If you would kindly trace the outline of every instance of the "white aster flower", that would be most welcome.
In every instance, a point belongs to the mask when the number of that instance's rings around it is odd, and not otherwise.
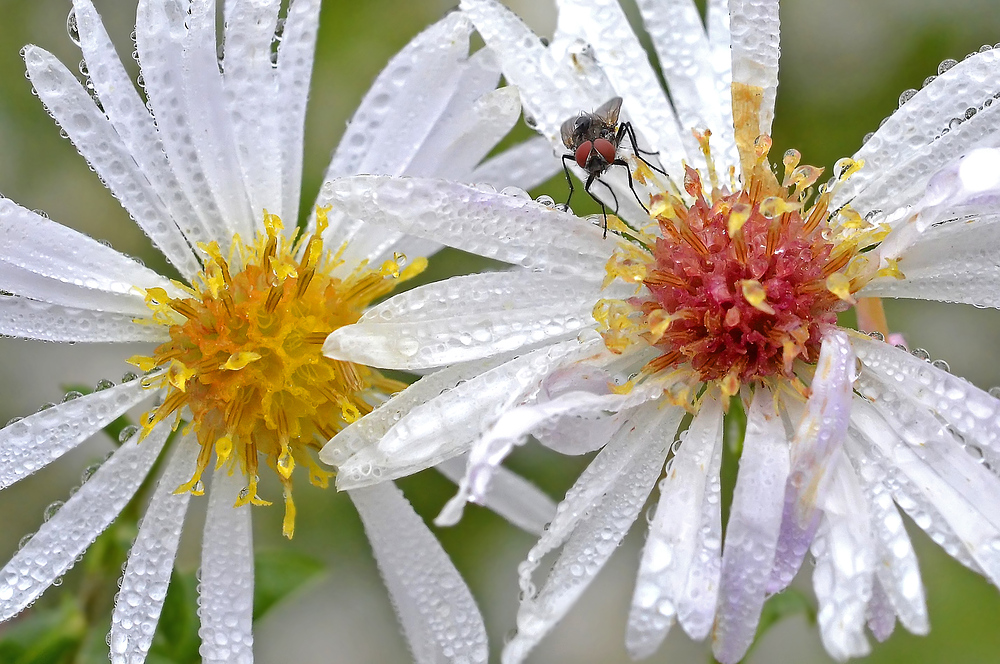
[[[68,25],[83,54],[92,95],[52,54],[32,45],[23,50],[29,78],[44,105],[118,200],[185,280],[173,281],[83,235],[0,198],[0,333],[23,338],[67,342],[157,342],[149,356],[130,360],[146,372],[21,419],[0,430],[0,489],[15,483],[68,452],[131,408],[156,398],[142,425],[20,550],[0,572],[0,621],[18,614],[65,572],[133,497],[183,417],[185,423],[164,464],[124,572],[110,636],[112,662],[144,661],[164,600],[190,495],[204,492],[202,476],[216,455],[203,542],[200,583],[201,653],[205,662],[252,662],[253,555],[250,504],[267,504],[257,491],[259,463],[272,467],[284,488],[286,536],[293,532],[292,477],[296,466],[305,467],[311,483],[325,485],[329,476],[312,457],[324,441],[402,386],[367,367],[321,357],[320,348],[329,331],[357,319],[369,303],[421,270],[433,242],[408,242],[398,231],[375,230],[352,218],[330,214],[322,198],[304,234],[297,231],[305,111],[318,22],[320,0],[294,0],[279,20],[280,0],[225,2],[224,55],[217,56],[214,0],[140,0],[134,34],[146,100],[129,79],[90,0],[75,0]],[[533,186],[558,168],[542,138],[526,142],[477,165],[520,116],[517,91],[497,88],[500,67],[487,49],[469,56],[470,23],[455,12],[416,37],[383,71],[362,103],[332,160],[327,178],[357,173],[422,174]],[[427,527],[398,490],[389,483],[351,492],[417,661],[486,661],[486,636],[481,617],[465,584]],[[549,518],[551,501],[510,475],[505,490],[496,493],[495,509],[535,532]]]
[[[339,467],[338,487],[351,488],[411,472],[472,449],[461,490],[439,519],[453,523],[466,500],[480,501],[498,463],[529,435],[567,454],[602,449],[560,504],[555,518],[519,570],[522,595],[515,636],[505,647],[504,662],[519,662],[568,610],[620,543],[656,484],[660,494],[642,555],[625,641],[633,657],[652,655],[675,621],[695,640],[712,636],[716,658],[738,662],[752,642],[765,598],[786,588],[811,551],[823,644],[838,661],[870,652],[865,626],[881,641],[898,621],[915,634],[928,631],[927,612],[916,558],[899,512],[900,507],[953,557],[1000,586],[1000,481],[1000,401],[923,357],[836,325],[836,314],[855,303],[864,329],[886,331],[878,296],[909,297],[999,307],[1000,149],[1000,51],[987,48],[948,68],[906,102],[812,195],[821,172],[787,151],[780,180],[767,159],[779,58],[777,0],[709,0],[706,31],[693,1],[637,3],[670,89],[670,102],[618,3],[561,0],[557,33],[548,46],[493,0],[466,0],[462,5],[522,96],[526,116],[561,154],[560,125],[618,95],[643,148],[656,152],[669,177],[660,177],[623,148],[647,214],[638,206],[621,167],[605,172],[623,221],[611,218],[612,233],[527,197],[428,179],[355,177],[329,183],[324,194],[336,209],[513,264],[511,271],[454,278],[393,297],[327,339],[324,352],[344,360],[415,370],[444,366],[336,437],[359,450]],[[722,541],[720,470],[724,411],[739,404],[748,419],[726,536]],[[531,579],[543,556],[562,548],[541,589]],[[411,411],[408,400],[441,394]]]

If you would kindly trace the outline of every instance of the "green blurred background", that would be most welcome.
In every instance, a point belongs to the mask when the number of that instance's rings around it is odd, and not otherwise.
[[[982,45],[1000,42],[1000,4],[995,0],[793,0],[782,6],[782,59],[773,155],[797,147],[805,162],[826,167],[859,147],[861,138],[896,108],[901,91],[919,86],[947,58],[960,59]],[[256,627],[257,662],[393,662],[409,660],[354,510],[346,498],[299,482],[295,491],[299,513],[295,539],[290,544],[280,537],[280,507],[254,510],[256,544],[262,550],[294,549],[326,562],[329,571],[269,613]],[[64,30],[69,0],[0,0],[0,192],[30,209],[44,209],[50,217],[103,240],[159,269],[163,262],[48,117],[24,78],[18,51],[24,43],[41,44],[73,68],[80,57]],[[330,154],[365,89],[388,59],[424,26],[440,17],[454,2],[443,0],[337,0],[324,3],[307,130],[304,201],[314,196]],[[929,638],[912,637],[900,628],[866,662],[1000,662],[1000,598],[997,591],[947,557],[923,536],[915,533],[933,625]],[[69,346],[0,339],[0,422],[30,413],[47,401],[58,401],[67,386],[119,378],[129,367],[122,360],[135,351],[103,346]],[[535,652],[533,662],[626,662],[622,636],[644,529],[637,527],[571,613]],[[474,506],[461,525],[438,533],[479,600],[495,652],[514,625],[516,565],[534,540]],[[922,347],[982,388],[1000,384],[1000,314],[958,305],[887,302],[890,324],[904,332],[911,347]],[[84,468],[112,448],[106,440],[93,440],[46,470],[0,494],[0,560],[8,560],[22,535],[37,529],[47,504],[64,499]],[[782,621],[763,638],[748,662],[827,662],[815,630],[800,614]],[[558,498],[571,483],[587,459],[567,459],[540,449],[520,451],[510,463]],[[427,473],[400,483],[418,510],[430,520],[454,489],[438,475]],[[95,1],[129,67],[134,3],[126,0]],[[677,629],[652,661],[707,661],[705,645],[691,643]],[[182,545],[179,567],[190,571],[197,566],[203,505],[194,500]],[[548,1],[508,0],[540,34],[550,34],[556,17]],[[436,262],[435,275],[469,267],[452,255]],[[557,178],[534,193],[564,196],[565,185]],[[39,605],[52,604],[67,586],[50,590]]]

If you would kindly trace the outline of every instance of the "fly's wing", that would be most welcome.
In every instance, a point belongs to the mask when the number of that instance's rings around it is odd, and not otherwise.
[[[623,101],[621,97],[614,97],[602,105],[594,111],[594,115],[598,117],[602,122],[610,127],[617,127],[621,106]]]
[[[573,151],[577,148],[576,129],[576,125],[580,117],[579,115],[568,119],[561,125],[561,136],[563,143],[568,150]]]

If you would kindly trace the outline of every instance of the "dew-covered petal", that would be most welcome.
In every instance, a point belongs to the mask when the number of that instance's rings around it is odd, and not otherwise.
[[[541,185],[561,170],[561,161],[553,152],[550,142],[545,137],[537,136],[516,144],[488,159],[474,169],[468,179],[469,183],[481,183],[488,184],[499,190],[510,185],[526,191]]]
[[[758,386],[747,415],[747,423],[723,550],[718,609],[713,632],[713,649],[716,659],[725,664],[734,664],[744,657],[755,637],[773,565],[783,511],[785,487],[789,470],[789,444],[783,424],[774,404],[770,390]]]
[[[272,65],[272,51],[281,0],[234,0],[227,10],[224,31],[223,81],[237,153],[250,203],[251,215],[261,216],[264,209],[281,217],[285,216],[282,185],[283,151],[281,140],[284,136],[283,114],[279,107],[286,103],[278,95],[277,69]],[[295,219],[295,211],[288,211],[289,219]]]
[[[218,238],[224,252],[228,249],[228,240],[236,233],[247,239],[263,226],[262,209],[251,209],[250,189],[257,184],[249,174],[243,172],[241,157],[247,158],[243,142],[238,144],[237,140],[252,140],[244,137],[237,138],[233,105],[237,94],[230,86],[237,75],[224,76],[219,69],[215,0],[192,0],[188,11],[182,18],[185,31],[182,42],[183,100],[188,109],[187,119],[191,123],[197,156],[228,230],[228,238]],[[242,49],[242,55],[230,58],[230,70],[240,57],[251,58],[250,49]],[[239,12],[231,12],[234,21],[239,22],[245,6],[240,3]],[[272,148],[266,158],[275,159],[276,152]],[[270,47],[265,54],[270,72]],[[268,117],[268,111],[255,108]],[[263,0],[262,4],[269,4],[272,0]],[[176,62],[173,66],[176,76]]]
[[[870,462],[863,453],[858,454],[856,437],[851,436],[848,441],[851,459],[861,480],[871,513],[872,530],[876,549],[877,591],[873,598],[881,593],[889,607],[893,625],[897,614],[905,628],[914,634],[927,634],[929,627],[924,591],[916,555],[890,491],[885,482],[886,478],[877,465]],[[870,607],[869,622],[879,620],[884,625],[889,619],[881,616]]]
[[[719,580],[721,537],[721,518],[719,494],[719,471],[721,459],[723,414],[721,402],[713,395],[705,400],[680,445],[667,465],[665,478],[659,483],[660,496],[642,554],[626,632],[626,646],[631,656],[636,659],[648,657],[657,649],[676,619],[680,618],[686,631],[695,639],[703,639],[711,628]]]
[[[214,471],[210,489],[204,532],[199,584],[200,650],[203,662],[225,664],[251,664],[253,660],[252,641],[252,621],[254,574],[250,503],[235,507],[241,491],[245,489],[247,480],[241,472],[231,473],[225,466]]]
[[[362,449],[340,466],[337,479],[339,489],[348,489],[413,473],[468,450],[471,443],[492,427],[503,413],[528,398],[539,389],[540,382],[550,373],[573,362],[592,361],[604,358],[609,354],[599,336],[584,343],[574,340],[555,344],[526,354],[473,377],[436,397],[411,409],[374,445]]]
[[[602,69],[616,91],[623,99],[622,111],[659,155],[666,172],[677,175],[682,173],[686,153],[676,117],[645,51],[631,27],[623,10],[616,0],[593,2],[585,0],[559,0],[557,4],[560,14],[560,28],[569,34],[580,38],[589,45]],[[577,112],[590,109],[580,108]]]
[[[41,302],[17,296],[0,296],[0,335],[48,341],[71,342],[118,342],[151,341],[160,342],[169,340],[168,328],[156,323],[150,318],[140,318],[127,314],[87,310]]]
[[[596,394],[589,392],[571,392],[546,402],[520,406],[502,414],[494,426],[472,444],[465,474],[459,485],[459,492],[446,504],[434,524],[441,526],[455,525],[461,517],[466,502],[484,503],[495,471],[515,447],[523,445],[533,431],[567,417],[594,416],[606,413],[616,413],[633,408],[662,395],[664,387],[661,382],[650,380],[626,394]]]
[[[891,345],[858,335],[851,339],[858,358],[863,364],[865,373],[870,372],[892,387],[893,391],[904,394],[918,402],[953,426],[971,444],[1000,454],[1000,401],[965,380]]]
[[[735,166],[740,163],[734,135],[729,133],[733,127],[732,88],[732,61],[729,0],[707,0],[706,17],[706,26],[709,40],[711,64],[715,74],[719,108],[726,127],[726,136],[730,138],[728,156],[722,163]]]
[[[358,511],[386,586],[416,662],[420,664],[442,662],[462,663],[487,661],[488,655],[486,631],[480,613],[468,588],[436,539],[399,490],[391,483],[387,482],[374,486],[352,490],[349,494]]]
[[[638,409],[616,438],[597,456],[557,508],[556,518],[519,568],[522,597],[517,616],[517,632],[504,649],[502,657],[503,664],[515,664],[522,661],[534,647],[566,613],[608,560],[634,522],[661,472],[663,462],[680,418],[677,409]],[[566,541],[541,590],[536,593],[530,577],[543,555]]]
[[[965,120],[967,109],[991,110],[992,106],[980,109],[984,102],[1000,90],[996,74],[1000,53],[994,49],[972,55],[950,68],[925,87],[908,98],[878,129],[854,155],[854,159],[865,159],[865,166],[837,190],[832,202],[833,209],[849,201],[885,178],[901,164],[911,163],[911,158],[922,148],[942,138],[943,130],[948,130],[953,119]],[[898,193],[898,179],[896,185],[892,194]]]
[[[282,209],[286,218],[290,220],[298,218],[302,172],[305,120],[309,87],[313,65],[319,20],[320,0],[293,0],[288,8],[278,52],[277,86],[280,103],[276,104],[281,132],[280,147],[282,154]]]
[[[501,467],[496,469],[489,488],[484,497],[482,504],[514,525],[534,535],[541,535],[546,524],[550,522],[555,513],[555,502],[535,485],[513,472]],[[468,455],[461,455],[438,464],[435,469],[457,485],[464,476]]]
[[[730,26],[732,45],[732,80],[762,90],[763,96],[760,111],[760,122],[758,134],[770,135],[778,81],[779,39],[779,0],[729,0]]]
[[[446,241],[450,246],[480,255],[548,273],[572,275],[591,280],[604,274],[604,265],[615,247],[604,239],[601,227],[584,223],[573,215],[546,207],[529,199],[507,195],[453,182],[415,178],[396,178],[380,176],[356,176],[328,182],[321,191],[320,200],[351,216],[420,237]]]
[[[119,312],[144,316],[150,314],[141,294],[136,288],[163,288],[172,294],[178,290],[164,277],[89,237],[19,206],[8,199],[0,199],[0,282],[6,291],[41,301],[99,311]]]
[[[876,556],[871,534],[868,506],[857,477],[842,451],[838,450],[835,456],[828,489],[823,496],[821,523],[811,548],[816,561],[813,577],[813,584],[818,603],[817,620],[825,649],[835,660],[842,661],[870,653],[870,646],[864,634],[868,603],[871,598]]]
[[[182,233],[172,218],[158,195],[136,164],[129,150],[103,112],[71,72],[49,52],[34,46],[26,46],[23,53],[28,75],[43,104],[112,193],[167,259],[185,276],[190,278],[200,269],[200,265]]]
[[[136,17],[136,44],[144,86],[169,163],[194,211],[199,216],[211,239],[219,240],[222,247],[227,247],[232,234],[231,227],[218,208],[209,183],[198,155],[200,137],[195,130],[186,98],[184,77],[178,75],[178,64],[184,60],[183,43],[186,33],[187,4],[176,0],[139,0]]]
[[[886,641],[895,629],[896,615],[892,604],[882,586],[881,578],[876,575],[872,589],[872,595],[867,608],[867,624],[873,635],[880,642]]]
[[[54,406],[13,422],[0,430],[0,489],[5,488],[42,468],[74,448],[131,408],[154,394],[142,388],[140,380],[135,380],[107,389],[98,391]]]
[[[175,490],[191,478],[195,470],[199,446],[194,434],[183,437],[177,444],[151,498],[141,523],[138,534],[130,550],[119,592],[116,597],[109,640],[111,660],[113,664],[132,664],[143,661],[148,653],[167,592],[187,507],[191,493],[174,494]]]
[[[100,99],[101,107],[149,184],[158,194],[171,217],[191,244],[206,241],[211,237],[197,210],[193,208],[169,163],[155,122],[118,56],[95,8],[90,0],[74,0],[73,5],[79,36],[79,45],[83,53],[88,79]]]
[[[136,435],[122,445],[72,497],[32,537],[14,556],[0,572],[0,620],[7,620],[29,605],[72,566],[76,560],[118,515],[136,492],[161,450],[171,427],[160,424],[140,444]]]
[[[561,275],[513,271],[460,276],[406,291],[371,309],[355,324],[338,328],[326,340],[323,351],[326,356],[373,366],[406,369],[421,369],[478,359],[569,336],[594,323],[591,312],[601,293],[599,284]]]

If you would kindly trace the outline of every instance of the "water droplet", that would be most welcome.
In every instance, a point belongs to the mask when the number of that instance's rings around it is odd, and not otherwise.
[[[536,202],[546,207],[554,207],[555,203],[554,199],[550,196],[544,194],[539,196],[536,200]]]
[[[127,372],[122,376],[121,381],[123,383],[131,382],[138,378],[137,374],[131,372]]]
[[[95,387],[95,391],[101,391],[109,389],[114,387],[114,383],[107,379],[101,379]]]
[[[911,99],[917,94],[917,90],[913,89],[907,89],[901,93],[898,102],[899,107],[901,107],[907,102]]]
[[[24,418],[22,417],[14,417],[9,420],[5,425],[5,427],[8,427],[22,420]]]
[[[534,116],[524,112],[524,122],[529,128],[533,129],[537,129],[538,124]]]
[[[67,17],[66,28],[69,37],[73,43],[79,46],[81,42],[75,8],[71,9]]]
[[[930,356],[929,352],[925,349],[921,348],[916,348],[911,351],[911,353],[913,356],[926,361],[930,361]]]
[[[1000,399],[1000,386],[994,386],[989,389],[988,392],[992,397]]]
[[[877,331],[869,332],[869,336],[878,341],[884,341],[885,339],[883,334]]]
[[[81,397],[84,395],[78,391],[69,391],[64,395],[62,399],[62,403],[65,403]]]
[[[953,67],[959,63],[953,59],[945,59],[938,67],[938,75],[942,75]]]
[[[64,503],[61,501],[56,501],[49,505],[45,510],[43,514],[43,520],[47,522],[57,514],[59,510],[63,507]]]
[[[939,359],[934,361],[930,364],[936,368],[950,373],[950,366],[945,360]]]
[[[139,427],[135,425],[130,425],[123,428],[120,432],[118,438],[120,444],[124,444],[126,442],[131,438],[139,431]]]

